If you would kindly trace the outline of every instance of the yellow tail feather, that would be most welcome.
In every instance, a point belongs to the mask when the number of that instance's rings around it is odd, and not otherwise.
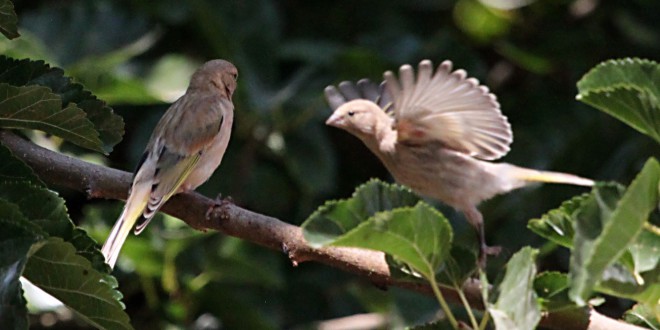
[[[105,257],[107,263],[112,268],[114,268],[116,262],[120,251],[127,237],[146,206],[149,195],[148,193],[149,189],[139,189],[142,187],[133,187],[132,192],[128,199],[120,217],[118,219],[113,227],[111,232],[102,248],[102,252]]]
[[[542,182],[551,183],[570,184],[582,186],[593,186],[595,181],[574,175],[565,173],[545,171],[541,171],[530,169],[521,168],[517,167],[515,171],[513,171],[513,176],[518,179],[529,182]]]

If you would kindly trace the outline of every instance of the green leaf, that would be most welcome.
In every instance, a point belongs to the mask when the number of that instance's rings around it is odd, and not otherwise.
[[[62,101],[59,96],[51,92],[49,88],[37,86],[14,87],[5,83],[0,83],[0,127],[9,128],[18,128],[37,129],[58,136],[75,144],[93,150],[103,152],[102,143],[94,126],[86,117],[86,113],[71,103],[66,108],[62,108]]]
[[[512,256],[507,264],[504,278],[498,290],[500,293],[496,303],[488,305],[488,310],[492,317],[495,324],[496,329],[519,330],[534,329],[540,320],[541,316],[539,304],[536,298],[536,294],[533,288],[536,271],[535,260],[538,253],[538,250],[529,247],[525,247]]]
[[[13,3],[9,0],[0,0],[0,32],[4,35],[9,39],[13,39],[19,37],[19,34],[17,30],[17,23],[18,19],[14,9]]]
[[[577,306],[568,298],[568,287],[569,289],[568,275],[563,273],[555,272],[543,272],[536,277],[534,281],[534,289],[542,306],[544,311],[548,311],[553,312],[570,308],[574,308]]]
[[[104,258],[98,249],[96,241],[91,238],[81,229],[76,228],[70,218],[64,200],[54,192],[45,188],[33,185],[23,182],[4,182],[0,181],[0,197],[17,205],[22,213],[34,224],[38,226],[46,233],[51,236],[59,237],[73,244],[77,249],[79,254],[89,259],[98,271],[107,271],[107,267]]]
[[[603,274],[601,282],[597,284],[596,290],[600,292],[619,297],[630,299],[644,304],[655,305],[660,301],[660,267],[658,267],[660,256],[660,236],[651,226],[647,226],[630,246],[617,263],[607,268]]]
[[[113,113],[113,110],[102,101],[98,99],[88,91],[84,90],[82,85],[72,82],[70,77],[65,77],[63,71],[58,68],[52,68],[42,61],[16,60],[0,55],[0,82],[4,82],[14,86],[40,85],[50,88],[52,92],[60,96],[62,103],[62,107],[68,107],[70,103],[74,103],[87,114],[87,119],[92,122],[96,131],[98,131],[100,139],[103,143],[103,148],[106,153],[112,152],[112,147],[120,141],[124,133],[124,123],[121,117]]]
[[[1,144],[0,145],[0,182],[13,181],[26,181],[35,185],[45,187],[45,185],[34,173],[30,167],[26,165],[23,161],[15,157],[8,148]]]
[[[660,236],[648,225],[636,237],[614,264],[609,266],[604,270],[601,282],[594,288],[599,292],[638,301],[657,301],[660,297],[655,285],[660,256],[657,252],[660,248]],[[545,214],[539,219],[530,220],[528,228],[545,238],[569,248],[573,248],[575,215],[578,211],[592,207],[589,203],[597,200],[590,198],[588,194],[584,194],[563,203],[560,207]],[[614,196],[609,198],[609,204],[614,205],[623,196],[623,188],[617,184],[607,184],[599,183],[600,191],[611,189]],[[550,300],[548,308],[558,308],[557,304],[562,305],[565,301],[555,302]],[[615,207],[609,205],[610,209]]]
[[[368,220],[349,232],[333,241],[330,245],[337,246],[356,247],[382,251],[405,263],[415,271],[420,273],[427,279],[434,277],[436,272],[445,260],[450,251],[452,239],[452,230],[447,219],[440,212],[423,202],[419,202],[416,206],[395,209],[391,211],[379,212]]]
[[[529,221],[527,226],[530,230],[543,237],[558,244],[568,248],[572,248],[574,234],[573,225],[575,213],[584,203],[588,197],[588,193],[575,197],[562,203],[560,207],[552,210],[543,215],[540,219],[533,219]]]
[[[414,206],[420,199],[406,188],[396,185],[388,184],[376,179],[372,179],[356,189],[351,198],[337,201],[329,201],[315,211],[302,225],[304,237],[310,245],[317,247],[331,243],[339,236],[348,232],[378,212],[390,210],[399,207]]]
[[[456,2],[454,9],[455,24],[468,35],[477,41],[484,43],[505,35],[511,29],[512,23],[512,19],[506,15],[501,15],[501,11],[493,8],[486,7],[482,2],[474,0],[461,0]]]
[[[620,199],[620,191],[611,187],[603,186],[597,186],[592,192],[576,216],[575,227],[574,248],[570,264],[570,280],[571,286],[568,296],[580,306],[585,305],[595,285],[601,278],[604,271],[618,259],[639,234],[647,221],[650,213],[658,205],[658,184],[660,180],[660,165],[656,159],[652,158],[646,162],[645,166]]]
[[[629,246],[628,251],[630,252],[633,263],[633,272],[638,276],[642,273],[648,271],[653,270],[658,268],[660,263],[660,233],[653,231],[649,228],[645,228],[633,243]]]
[[[646,134],[660,143],[660,83],[660,65],[653,61],[634,58],[611,60],[599,64],[586,74],[577,84],[579,92],[577,99],[594,107],[622,121],[642,133]]]
[[[26,304],[19,280],[25,266],[30,248],[46,235],[37,227],[31,224],[16,205],[0,198],[0,245],[0,323],[6,329],[27,329],[28,325]]]
[[[656,304],[650,306],[648,305],[637,304],[631,309],[625,312],[623,319],[628,323],[649,328],[655,330],[660,330],[660,306]]]
[[[660,268],[649,271],[636,276],[620,264],[614,264],[606,269],[603,273],[601,280],[597,284],[594,289],[599,292],[636,301],[642,303],[656,305],[660,300],[660,282],[657,280],[660,279]]]
[[[76,254],[75,246],[58,238],[49,238],[45,244],[31,255],[28,261],[23,274],[28,280],[64,303],[83,319],[101,329],[132,329],[129,318],[119,300],[121,294],[113,288],[113,283],[108,283],[108,276],[94,269],[88,260]]]

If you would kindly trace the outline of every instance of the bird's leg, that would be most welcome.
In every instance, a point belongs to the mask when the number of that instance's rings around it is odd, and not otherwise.
[[[480,249],[479,251],[478,264],[480,268],[484,269],[486,265],[488,255],[498,255],[501,250],[501,246],[487,246],[485,239],[485,228],[483,221],[483,217],[479,210],[476,207],[472,206],[463,210],[463,211],[469,223],[476,229],[478,237]]]

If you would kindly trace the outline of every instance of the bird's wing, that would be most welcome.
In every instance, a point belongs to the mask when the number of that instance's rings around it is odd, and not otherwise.
[[[481,159],[491,160],[499,158],[506,154],[512,141],[512,132],[506,117],[502,115],[499,104],[494,94],[490,93],[487,87],[483,86],[474,78],[468,78],[464,70],[452,71],[452,63],[448,61],[441,62],[434,74],[431,61],[425,60],[419,64],[417,78],[411,65],[403,65],[399,71],[399,80],[390,70],[384,74],[387,93],[391,95],[396,123],[400,141],[418,142],[432,140],[438,140],[448,147]]]
[[[361,79],[356,84],[349,81],[343,81],[336,87],[331,85],[325,88],[325,96],[328,103],[333,111],[343,104],[350,101],[358,99],[363,99],[371,101],[377,104],[385,111],[387,111],[391,102],[391,98],[386,88],[384,82],[378,85],[367,79]]]
[[[205,102],[203,97],[181,98],[170,107],[156,127],[144,154],[136,169],[129,197],[122,213],[116,222],[102,249],[107,263],[113,267],[123,244],[131,230],[141,216],[141,222],[135,227],[135,233],[139,234],[148,224],[158,210],[173,194],[177,193],[181,185],[195,167],[208,144],[212,141],[222,123],[222,117],[214,119],[214,111],[209,111],[209,103]],[[212,107],[216,103],[210,103]]]
[[[220,132],[223,120],[222,104],[216,100],[197,96],[188,98],[174,104],[170,110],[174,111],[171,116],[165,115],[171,123],[157,126],[154,132],[154,136],[160,136],[153,139],[153,154],[156,158],[149,198],[143,213],[144,220],[136,226],[135,233],[139,234],[147,225],[151,219],[164,203],[173,195],[179,191],[182,184],[194,169],[203,153],[209,147],[213,140]]]

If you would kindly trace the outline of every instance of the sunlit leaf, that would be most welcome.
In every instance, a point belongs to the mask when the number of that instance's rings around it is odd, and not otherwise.
[[[439,212],[424,202],[419,202],[415,207],[398,208],[394,210],[377,213],[367,221],[334,240],[330,245],[356,247],[382,251],[405,263],[428,279],[433,277],[448,255],[451,247],[452,237],[452,230],[447,219]]]
[[[91,324],[101,329],[132,329],[128,315],[124,311],[120,301],[121,295],[114,287],[116,283],[107,282],[108,276],[94,269],[89,261],[83,257],[76,254],[76,250],[74,246],[57,238],[49,238],[46,243],[31,255],[25,267],[23,275],[34,284],[61,301],[74,311],[79,316]]]
[[[199,64],[194,62],[189,58],[181,55],[166,55],[159,59],[152,69],[146,79],[145,86],[152,93],[162,101],[169,102],[173,102],[185,93],[191,76],[197,68]]]
[[[577,84],[579,92],[577,99],[611,115],[643,133],[651,137],[660,143],[660,83],[660,65],[653,61],[634,58],[610,60],[598,65],[586,74]]]
[[[507,33],[511,27],[512,17],[509,12],[487,7],[482,2],[475,0],[461,0],[456,2],[453,13],[456,25],[470,36],[478,41],[486,42],[503,35]]]
[[[660,164],[653,158],[648,160],[641,172],[628,188],[621,198],[620,190],[605,186],[599,186],[594,189],[576,216],[574,242],[570,265],[570,278],[571,288],[569,292],[570,298],[580,305],[585,305],[594,287],[601,277],[606,268],[616,261],[640,233],[650,213],[658,204],[658,184],[660,180]]]
[[[374,179],[358,187],[350,199],[326,202],[323,206],[319,207],[302,225],[303,233],[307,242],[314,246],[321,246],[334,241],[337,237],[346,233],[365,221],[378,212],[390,210],[399,207],[414,206],[420,199],[407,189],[400,186],[388,184],[378,180]]]
[[[660,330],[660,304],[648,305],[637,304],[631,309],[625,312],[623,319],[628,323],[644,327],[655,330]]]
[[[660,268],[639,274],[634,274],[619,264],[615,264],[610,266],[603,272],[601,280],[597,284],[594,289],[599,292],[628,299],[647,304],[657,304],[660,300],[660,282],[657,281],[660,279]]]
[[[538,250],[529,247],[525,247],[516,253],[507,263],[505,276],[499,288],[499,296],[495,304],[489,304],[488,309],[498,330],[519,330],[534,329],[540,320],[541,316],[539,305],[536,298],[536,294],[533,288],[536,271],[535,260],[538,253]]]
[[[645,228],[636,239],[634,243],[629,246],[628,250],[630,251],[633,262],[634,272],[638,275],[644,272],[656,269],[660,266],[660,235],[657,231],[653,231]]]
[[[574,234],[573,225],[575,213],[583,204],[588,197],[588,193],[575,197],[562,203],[560,207],[552,210],[545,214],[539,219],[533,219],[529,221],[527,227],[537,234],[562,246],[572,248]]]
[[[17,30],[17,23],[18,19],[14,10],[13,3],[9,0],[0,0],[0,32],[8,38],[13,39],[19,37],[19,34]]]

